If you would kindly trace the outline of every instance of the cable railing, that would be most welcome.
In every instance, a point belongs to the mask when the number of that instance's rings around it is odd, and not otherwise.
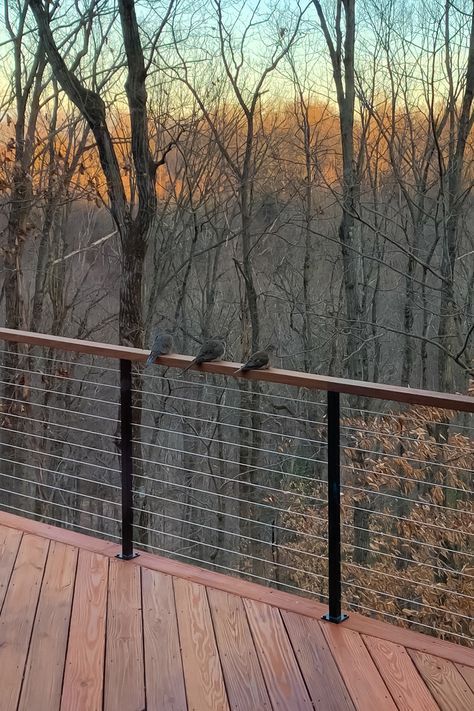
[[[474,398],[340,379],[276,369],[235,377],[236,363],[214,362],[180,375],[192,358],[173,354],[144,370],[145,351],[106,344],[0,329],[0,362],[0,509],[121,542],[121,556],[125,561],[146,550],[314,598],[328,604],[327,621],[339,623],[353,610],[469,645],[472,635],[472,601],[474,597],[472,475],[474,468]]]

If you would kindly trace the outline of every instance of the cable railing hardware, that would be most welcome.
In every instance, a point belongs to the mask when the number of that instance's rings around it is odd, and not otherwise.
[[[190,358],[171,353],[150,370],[143,367],[147,354],[137,349],[0,329],[0,338],[26,344],[15,363],[11,351],[0,349],[7,360],[0,368],[0,488],[2,509],[120,542],[124,562],[146,550],[326,601],[328,623],[343,623],[351,611],[359,611],[467,643],[472,605],[472,489],[468,485],[474,469],[474,427],[470,427],[465,415],[474,413],[474,398],[274,369],[250,373],[249,381],[260,380],[258,391],[239,389],[233,379],[235,364],[223,362],[207,364],[198,372],[183,377],[175,371],[189,364]],[[373,407],[357,408],[356,396],[373,401]],[[28,347],[44,347],[48,354],[28,353]]]

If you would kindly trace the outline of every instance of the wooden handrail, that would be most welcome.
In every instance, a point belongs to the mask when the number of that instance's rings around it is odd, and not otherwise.
[[[218,374],[287,385],[315,390],[330,391],[410,404],[416,404],[459,411],[474,413],[474,398],[466,395],[445,393],[332,377],[274,368],[258,371],[252,371],[234,376],[241,363],[222,361],[199,366],[196,370]],[[59,350],[76,352],[108,358],[119,359],[126,359],[137,362],[146,361],[149,351],[121,346],[4,328],[0,328],[0,339],[7,341],[47,347]],[[172,354],[160,358],[160,364],[168,367],[183,368],[193,360],[191,356]]]

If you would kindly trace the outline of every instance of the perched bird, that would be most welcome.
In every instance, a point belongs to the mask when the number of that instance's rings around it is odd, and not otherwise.
[[[225,340],[218,338],[214,338],[205,341],[202,345],[193,361],[184,369],[182,371],[182,375],[194,365],[199,365],[206,362],[216,361],[221,359],[225,351]]]
[[[234,375],[256,369],[267,369],[270,365],[270,353],[276,350],[273,345],[269,345],[266,349],[256,352],[250,356],[246,363],[241,366],[237,371],[235,371]]]
[[[166,331],[159,331],[156,335],[149,355],[146,362],[147,367],[153,364],[157,358],[163,355],[167,355],[173,350],[173,335]]]

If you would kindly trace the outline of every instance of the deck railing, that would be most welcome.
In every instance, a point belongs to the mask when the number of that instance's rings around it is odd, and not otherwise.
[[[378,616],[465,643],[469,642],[473,593],[472,513],[473,427],[474,398],[463,395],[444,394],[275,369],[234,376],[239,363],[209,363],[182,376],[179,370],[191,362],[191,357],[171,354],[144,371],[147,351],[0,328],[0,339],[4,340],[0,406],[0,485],[1,508],[121,541],[123,559],[128,559],[144,548],[328,601],[328,621],[344,621],[343,608]]]

